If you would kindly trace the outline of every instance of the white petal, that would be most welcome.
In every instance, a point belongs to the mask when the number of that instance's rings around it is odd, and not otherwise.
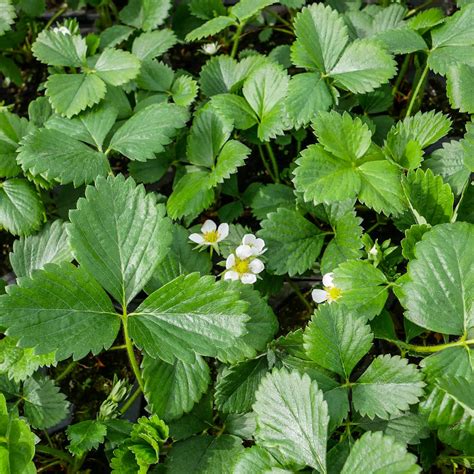
[[[229,226],[227,223],[223,223],[221,224],[220,224],[217,230],[218,236],[217,242],[221,242],[222,240],[226,239],[229,233]]]
[[[323,290],[319,289],[314,289],[311,294],[312,298],[315,302],[319,304],[324,302],[327,300],[328,296],[327,292]]]
[[[197,233],[193,233],[189,235],[189,239],[194,242],[198,244],[202,244],[205,242],[204,237],[200,234]]]
[[[235,253],[237,257],[241,260],[243,260],[249,258],[252,254],[252,248],[247,245],[241,245],[236,249]]]
[[[217,227],[215,222],[211,220],[206,220],[201,228],[201,232],[204,233],[215,231]]]
[[[239,275],[237,272],[230,270],[232,271],[226,271],[224,275],[224,280],[230,280],[234,281],[239,280]]]
[[[324,275],[322,281],[324,287],[328,287],[329,288],[334,287],[333,276],[334,275],[333,272],[331,272]]]
[[[255,244],[254,244],[256,248],[260,251],[262,251],[264,249],[265,245],[265,243],[263,239],[259,238],[257,240],[256,238]]]
[[[263,271],[265,267],[262,261],[258,259],[253,259],[249,264],[249,269],[250,269],[252,273],[257,274]]]
[[[231,254],[227,257],[226,262],[226,269],[230,269],[234,267],[235,263],[235,255],[233,254]]]
[[[257,280],[257,279],[256,275],[250,273],[246,273],[242,275],[240,279],[243,284],[252,284],[256,282]]]
[[[251,246],[254,245],[256,240],[257,240],[255,235],[251,234],[245,234],[242,239],[242,244]]]

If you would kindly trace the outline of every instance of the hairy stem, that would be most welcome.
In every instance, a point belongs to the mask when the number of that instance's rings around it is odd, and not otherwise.
[[[58,10],[50,19],[45,26],[45,28],[43,29],[47,30],[61,15],[67,11],[68,7],[67,5]]]
[[[142,392],[142,388],[138,387],[135,391],[127,400],[121,408],[120,411],[124,415],[127,411]]]
[[[240,23],[238,26],[236,31],[233,37],[233,42],[232,49],[230,55],[231,58],[235,58],[235,57],[237,53],[240,40],[241,34],[243,30],[245,23]]]
[[[289,279],[287,280],[289,284],[294,291],[297,296],[310,312],[313,312],[314,308],[313,307],[304,296],[298,286],[294,282]]]
[[[63,379],[70,373],[72,372],[77,365],[79,363],[76,361],[71,361],[66,368],[55,378],[56,382],[58,382]]]
[[[273,181],[276,182],[276,179],[272,172],[264,154],[263,149],[261,145],[258,145],[258,147],[261,159],[264,166],[267,172]]]
[[[279,183],[280,181],[278,165],[272,148],[269,142],[265,142],[265,146],[267,150],[269,156],[273,167],[273,173],[275,180],[276,183]]]
[[[414,352],[423,353],[435,353],[451,347],[464,347],[468,348],[469,346],[474,345],[474,339],[465,340],[467,339],[462,338],[457,341],[452,342],[438,345],[426,346],[414,345],[390,339],[386,339],[386,340],[395,344],[401,348]]]
[[[128,332],[128,317],[127,312],[124,306],[123,313],[121,318],[122,320],[123,332],[127,354],[129,359],[130,365],[141,390],[144,391],[144,384],[141,376],[141,372],[134,352],[134,347]]]
[[[419,78],[415,89],[412,94],[410,100],[405,116],[407,117],[411,115],[416,102],[420,93],[424,89],[425,84],[427,75],[429,69],[427,61]]]

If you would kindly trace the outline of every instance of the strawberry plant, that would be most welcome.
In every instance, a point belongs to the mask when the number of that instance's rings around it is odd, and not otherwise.
[[[474,465],[474,187],[474,126],[469,114],[474,114],[474,4],[460,0],[441,6],[409,1],[201,0],[73,0],[60,6],[50,1],[0,0],[0,71],[2,83],[0,115],[0,220],[2,247],[0,305],[0,472],[15,474],[40,472],[187,473],[221,473],[314,472],[332,474],[471,472]]]

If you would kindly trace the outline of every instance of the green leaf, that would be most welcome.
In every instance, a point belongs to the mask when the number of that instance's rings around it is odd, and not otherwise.
[[[404,445],[398,442],[391,436],[384,435],[380,432],[368,432],[355,442],[340,474],[362,474],[383,472],[385,474],[416,474],[421,472],[421,468],[416,463],[416,456],[410,453],[408,453]]]
[[[294,27],[297,39],[292,46],[291,57],[294,65],[307,69],[313,70],[317,70],[323,73],[328,73],[334,67],[344,50],[348,41],[348,33],[347,28],[342,17],[339,13],[328,6],[321,4],[315,4],[303,9],[295,18]]]
[[[224,413],[244,413],[250,411],[255,400],[255,394],[263,378],[268,371],[268,361],[264,355],[256,359],[247,360],[235,365],[226,368],[219,374],[216,385],[215,400],[216,406],[218,410]]]
[[[209,177],[208,187],[213,187],[224,182],[224,180],[229,178],[232,174],[236,173],[237,169],[245,164],[245,161],[252,150],[242,143],[236,140],[230,140],[223,146],[217,159],[216,164]]]
[[[463,46],[469,44],[474,44],[474,33],[472,30],[472,22],[474,18],[474,6],[470,5],[461,9],[446,20],[444,24],[431,32],[433,50],[434,49],[444,46]]]
[[[121,43],[125,41],[131,36],[134,31],[134,29],[128,26],[122,25],[114,25],[107,28],[100,33],[100,49],[111,48],[117,46]]]
[[[405,238],[401,241],[402,253],[406,259],[410,260],[415,258],[415,253],[416,245],[422,238],[424,234],[430,230],[431,226],[424,224],[416,224],[405,230]]]
[[[185,39],[189,42],[198,40],[206,37],[215,35],[231,25],[235,25],[235,20],[228,16],[220,16],[213,18],[187,34]]]
[[[417,325],[430,330],[446,334],[461,335],[474,325],[474,308],[472,298],[474,290],[474,276],[472,270],[472,261],[470,254],[474,244],[474,225],[462,222],[451,224],[443,224],[437,226],[425,234],[416,247],[416,259],[409,262],[407,273],[409,279],[403,284],[401,301],[406,310],[405,317]]]
[[[184,127],[188,119],[188,112],[183,108],[173,104],[162,103],[150,105],[136,113],[119,128],[112,137],[109,148],[119,152],[126,156],[131,160],[146,161],[154,158],[155,154],[164,151],[164,145],[171,143],[172,139],[176,134],[177,130]]]
[[[220,94],[212,97],[211,102],[212,106],[226,119],[234,123],[235,128],[245,130],[254,126],[257,122],[257,117],[252,109],[244,98],[233,94]]]
[[[24,412],[29,422],[34,428],[41,429],[51,428],[67,417],[69,410],[69,403],[66,399],[65,395],[60,392],[54,381],[47,377],[39,376],[34,376],[29,378],[24,382],[22,398],[24,405]]]
[[[104,442],[107,431],[107,427],[98,420],[87,420],[71,425],[69,425],[66,432],[69,442],[68,450],[75,456],[80,456],[84,453],[97,448]]]
[[[289,77],[285,71],[274,63],[270,63],[262,66],[247,78],[243,86],[243,94],[245,98],[258,118],[258,138],[263,141],[267,141],[270,139],[282,134],[286,124],[286,112],[284,106],[284,99],[287,94],[289,81]]]
[[[421,35],[415,31],[412,30],[407,27],[400,27],[381,32],[376,35],[375,38],[382,43],[389,52],[393,54],[405,54],[428,49],[426,43]]]
[[[14,235],[26,235],[39,228],[44,219],[44,209],[43,204],[36,191],[30,183],[23,179],[13,178],[0,183],[0,226]]]
[[[426,30],[430,29],[439,24],[445,22],[445,16],[443,11],[439,8],[430,8],[421,11],[407,21],[407,26],[414,30]]]
[[[143,33],[134,40],[132,47],[132,52],[136,57],[142,61],[150,60],[162,55],[177,43],[177,39],[173,31],[169,29],[162,29],[159,30]]]
[[[408,364],[407,359],[403,359],[398,356],[383,355],[375,358],[366,370],[352,386],[352,402],[355,410],[363,416],[367,416],[372,419],[376,416],[382,419],[388,419],[393,416],[398,416],[411,405],[416,404],[423,395],[424,386],[422,373],[412,364]]]
[[[245,334],[245,322],[249,319],[245,312],[248,306],[239,299],[239,294],[235,291],[225,289],[224,282],[215,282],[211,276],[201,277],[196,273],[185,276],[181,276],[160,288],[147,298],[128,319],[130,335],[137,346],[145,350],[151,357],[159,358],[171,364],[176,358],[189,363],[195,362],[195,354],[214,357],[219,350],[225,350],[235,344],[235,339]]]
[[[120,325],[120,320],[106,294],[94,279],[84,270],[65,262],[60,265],[47,264],[44,269],[34,272],[32,278],[23,278],[18,281],[18,286],[10,286],[7,295],[0,296],[0,305],[1,311],[0,324],[7,329],[7,335],[17,337],[21,347],[35,348],[37,354],[44,354],[56,351],[56,359],[60,361],[73,356],[76,361],[91,352],[96,355],[103,349],[111,346],[117,335]]]
[[[46,84],[46,94],[49,98],[52,106],[56,112],[69,118],[88,108],[98,103],[105,97],[106,91],[106,85],[99,77],[93,74],[54,74],[48,77]]]
[[[39,34],[32,47],[33,54],[40,62],[52,66],[75,67],[80,67],[85,63],[87,47],[85,39],[78,35],[65,34],[51,30],[42,30]]]
[[[200,74],[200,78],[199,80],[202,92],[208,97],[209,97],[219,94],[224,94],[230,92],[235,83],[242,78],[239,75],[239,69],[237,61],[229,56],[225,55],[221,55],[210,58],[202,68]]]
[[[253,407],[257,417],[257,425],[256,440],[258,445],[277,451],[281,456],[284,463],[293,462],[299,464],[304,464],[317,469],[322,473],[326,472],[326,455],[327,433],[329,420],[327,404],[323,398],[323,394],[315,381],[311,381],[308,375],[301,375],[297,372],[289,372],[283,369],[274,371],[264,378],[256,394],[256,401]]]
[[[225,7],[220,0],[191,0],[189,4],[189,9],[192,15],[203,20],[207,20],[219,15],[225,15],[226,11]]]
[[[138,86],[142,89],[155,92],[169,93],[171,90],[174,78],[174,72],[170,67],[163,63],[156,60],[150,60],[142,62],[140,73],[136,80]]]
[[[380,45],[375,41],[367,39],[363,39],[355,41],[348,46],[335,66],[329,72],[329,76],[333,78],[336,84],[345,89],[357,94],[369,92],[374,90],[381,85],[387,83],[396,73],[396,64],[392,56]]]
[[[167,17],[172,4],[171,0],[130,0],[127,5],[120,12],[119,17],[122,22],[131,26],[147,31],[152,30],[163,24]]]
[[[140,67],[140,60],[135,56],[128,52],[111,48],[106,48],[100,55],[94,63],[93,69],[97,76],[107,83],[113,86],[123,85],[133,79],[138,75]]]
[[[214,200],[214,190],[208,186],[209,180],[209,176],[208,172],[202,171],[195,171],[186,173],[174,186],[173,191],[167,202],[167,211],[169,216],[173,219],[177,219],[186,216],[196,217],[202,211],[208,208]]]
[[[59,220],[57,220],[44,227],[38,234],[17,240],[13,243],[13,251],[10,255],[10,262],[17,278],[31,275],[34,270],[43,268],[46,263],[60,263],[64,261],[71,261],[73,258],[66,230],[66,224]]]
[[[145,386],[144,393],[152,413],[167,421],[179,418],[185,413],[189,413],[206,391],[210,382],[210,373],[208,365],[202,357],[196,355],[195,361],[189,364],[176,358],[171,364],[159,359],[155,359],[145,356],[142,363],[142,374]]]
[[[10,0],[0,0],[0,36],[11,29],[11,26],[14,22],[16,15],[15,9]]]
[[[102,153],[95,151],[85,144],[72,138],[66,134],[53,129],[42,128],[36,130],[25,137],[19,150],[18,159],[24,170],[40,176],[50,181],[57,180],[62,184],[73,183],[75,187],[92,182],[98,176],[107,175],[110,170],[110,166],[106,156]]]
[[[265,8],[275,3],[275,0],[241,0],[230,9],[230,14],[234,16],[242,23],[247,21],[258,13]]]
[[[238,458],[234,468],[234,474],[247,474],[251,472],[256,473],[268,473],[270,472],[282,474],[289,474],[294,471],[283,469],[280,463],[266,450],[256,445],[246,449]]]
[[[372,143],[372,134],[367,125],[358,117],[354,119],[345,111],[342,115],[332,110],[331,112],[322,112],[318,114],[313,123],[314,130],[320,144],[324,147],[326,151],[343,160],[350,161],[354,161],[365,155]]]
[[[55,365],[55,359],[54,352],[40,355],[35,354],[34,349],[26,348],[24,349],[17,346],[17,340],[10,337],[4,337],[0,342],[0,373],[4,373],[13,381],[18,382],[26,379],[32,375],[39,367]]]
[[[197,82],[189,76],[185,75],[180,75],[182,76],[177,77],[172,87],[171,92],[171,96],[175,104],[183,107],[187,107],[193,102],[196,97],[198,93],[198,89]]]
[[[295,128],[299,128],[308,124],[315,118],[318,112],[328,110],[333,103],[333,98],[328,87],[319,74],[315,73],[294,74],[289,83],[288,92],[286,99],[286,108]]]
[[[340,305],[324,305],[319,307],[312,317],[311,321],[304,332],[304,345],[307,355],[319,365],[342,376],[347,380],[355,366],[370,349],[372,345],[373,336],[369,325],[355,315],[345,310]]]
[[[474,67],[466,64],[459,64],[449,69],[447,75],[447,94],[452,107],[464,113],[474,113],[474,95],[471,86],[474,80]]]
[[[268,248],[268,268],[276,274],[281,275],[288,273],[291,276],[302,273],[311,268],[321,251],[324,241],[324,236],[318,228],[308,220],[303,217],[299,212],[281,207],[277,212],[269,214],[266,219],[261,222],[261,229],[258,233],[259,237],[264,239]]]
[[[76,210],[70,211],[71,226],[68,231],[76,260],[124,307],[141,291],[151,277],[158,263],[165,257],[171,243],[172,233],[169,219],[163,217],[162,212],[157,206],[155,195],[146,193],[142,185],[137,186],[132,178],[126,179],[121,175],[116,177],[98,178],[94,187],[87,187],[84,198],[79,199]]]
[[[471,380],[474,375],[474,350],[466,346],[461,346],[457,347],[450,347],[429,356],[421,361],[420,366],[422,367],[428,381],[435,381],[440,377],[444,376],[451,377],[461,376]]]
[[[295,196],[292,188],[288,186],[280,184],[268,184],[259,186],[257,192],[252,196],[249,204],[252,209],[252,213],[257,219],[262,220],[266,218],[269,213],[275,212],[280,208],[286,207],[289,208],[295,208]]]

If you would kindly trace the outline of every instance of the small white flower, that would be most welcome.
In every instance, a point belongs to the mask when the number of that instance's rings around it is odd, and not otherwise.
[[[266,251],[264,239],[258,238],[255,235],[251,234],[245,234],[242,240],[242,244],[250,247],[252,251],[252,255],[257,256],[262,255]]]
[[[378,252],[376,245],[374,244],[372,248],[368,251],[368,255],[369,254],[373,256],[375,256],[379,253]]]
[[[53,32],[58,33],[60,33],[64,35],[71,35],[71,34],[70,30],[66,27],[65,26],[61,26],[59,27],[55,27],[53,28]]]
[[[214,221],[210,220],[206,220],[201,228],[201,233],[192,233],[188,238],[195,243],[200,247],[211,246],[218,252],[218,243],[224,240],[228,236],[229,232],[229,225],[226,223],[219,224],[218,228]]]
[[[212,42],[210,43],[204,44],[200,49],[201,52],[207,55],[211,56],[216,54],[220,48],[221,46],[216,42]]]
[[[253,255],[251,247],[247,245],[241,245],[236,249],[235,253],[229,255],[226,261],[226,270],[224,274],[224,280],[232,280],[234,281],[239,280],[244,284],[254,284],[257,280],[257,275],[264,270],[264,263]]]
[[[311,294],[314,301],[319,304],[323,303],[327,301],[329,304],[337,300],[341,295],[341,289],[335,286],[333,280],[333,272],[324,275],[322,281],[323,285],[323,289],[314,289]]]

